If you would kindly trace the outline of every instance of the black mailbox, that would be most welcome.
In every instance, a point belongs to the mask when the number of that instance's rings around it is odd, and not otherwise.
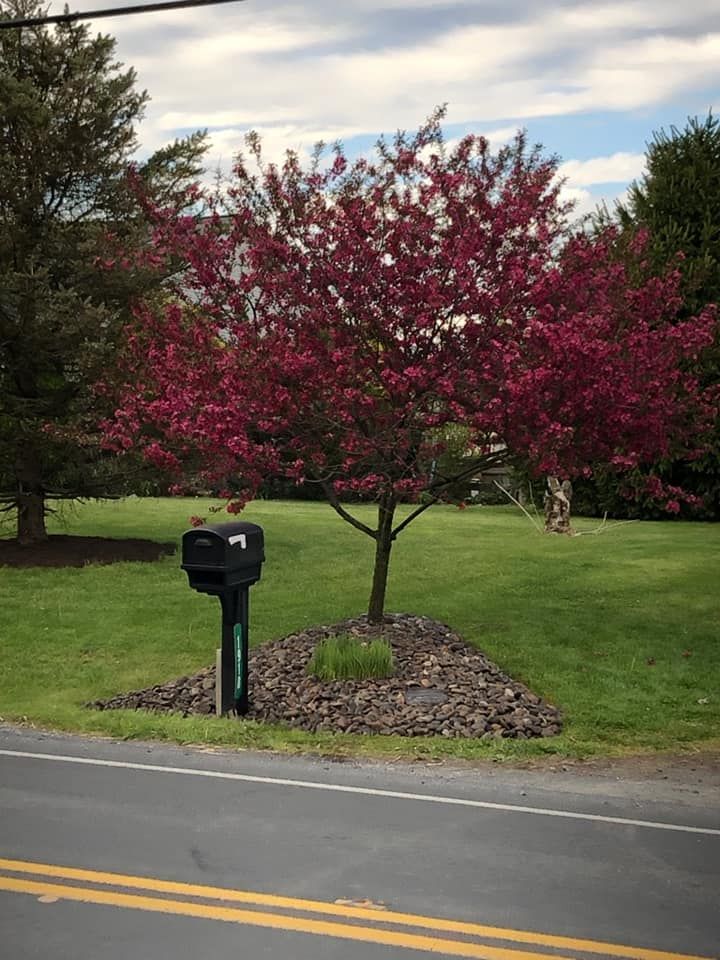
[[[264,535],[261,526],[246,522],[228,522],[215,525],[202,525],[183,534],[181,568],[187,573],[190,586],[200,592],[218,596],[222,610],[222,644],[219,657],[216,661],[216,709],[219,714],[231,713],[246,714],[249,708],[248,677],[249,587],[260,579],[264,553]]]
[[[262,528],[255,524],[246,522],[229,522],[221,524],[200,526],[183,534],[182,555],[182,569],[187,572],[190,586],[201,592],[219,595],[233,588],[252,585],[261,578],[261,566],[264,561],[264,538]]]

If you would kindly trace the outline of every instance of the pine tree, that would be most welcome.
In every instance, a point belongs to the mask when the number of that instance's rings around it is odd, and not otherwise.
[[[720,121],[710,113],[705,119],[690,118],[683,131],[672,125],[668,134],[664,129],[655,133],[647,151],[645,176],[631,185],[626,203],[617,205],[618,220],[625,227],[645,227],[650,233],[653,266],[662,271],[681,251],[684,257],[682,267],[685,311],[689,316],[710,303],[720,303]]]
[[[133,298],[161,289],[163,278],[156,270],[98,269],[98,263],[106,263],[111,244],[133,251],[149,242],[149,229],[132,182],[131,161],[137,147],[136,128],[149,97],[136,88],[136,74],[115,60],[115,39],[104,35],[91,36],[87,25],[65,24],[52,28],[40,27],[0,31],[0,503],[5,511],[16,512],[19,542],[29,544],[46,539],[45,519],[50,498],[69,499],[100,496],[122,490],[127,477],[115,458],[102,451],[97,426],[104,402],[92,386],[99,380],[111,378],[117,339]],[[135,174],[154,201],[182,207],[192,201],[191,185],[200,173],[205,134],[197,133],[169,145],[138,165]],[[42,9],[36,0],[0,0],[0,19],[37,15]]]

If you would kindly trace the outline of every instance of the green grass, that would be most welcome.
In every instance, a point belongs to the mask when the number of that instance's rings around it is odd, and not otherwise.
[[[626,524],[601,535],[566,538],[541,536],[515,508],[456,509],[436,506],[400,535],[392,556],[387,609],[427,615],[447,623],[511,674],[564,710],[564,734],[547,740],[486,742],[319,735],[227,719],[191,718],[123,711],[102,713],[82,708],[88,700],[161,682],[212,663],[219,636],[220,613],[218,601],[190,590],[176,555],[152,564],[123,564],[59,570],[0,568],[0,715],[6,719],[96,734],[338,754],[517,759],[542,755],[582,756],[720,744],[720,592],[718,588],[720,526],[672,522]],[[266,561],[261,582],[251,589],[250,643],[261,643],[311,625],[329,624],[365,611],[370,582],[373,542],[344,523],[323,503],[257,502],[248,507],[243,517],[265,527]],[[55,530],[79,534],[178,540],[193,513],[212,518],[207,500],[134,499],[82,506],[52,522]],[[371,507],[359,507],[356,513],[371,523]],[[588,531],[597,523],[580,520],[575,526]]]
[[[354,679],[382,678],[391,676],[393,672],[393,661],[392,650],[388,641],[382,638],[373,638],[368,643],[348,634],[341,634],[322,640],[316,647],[306,669],[309,674],[323,681]]]

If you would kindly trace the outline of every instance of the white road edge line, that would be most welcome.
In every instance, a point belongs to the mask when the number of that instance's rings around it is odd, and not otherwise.
[[[0,749],[0,756],[15,758],[60,762],[147,772],[154,772],[260,784],[280,786],[412,801],[417,801],[522,814],[526,814],[596,822],[714,836],[720,836],[720,829],[609,816],[594,814],[459,798],[308,781],[150,764]]]

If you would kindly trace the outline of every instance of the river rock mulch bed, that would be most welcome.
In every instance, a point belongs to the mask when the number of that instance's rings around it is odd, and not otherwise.
[[[560,711],[508,676],[445,625],[427,618],[402,614],[388,614],[381,632],[392,645],[396,673],[388,679],[322,682],[306,674],[307,663],[317,643],[328,636],[349,633],[363,639],[378,636],[380,629],[362,617],[346,620],[331,626],[318,626],[263,645],[249,652],[251,707],[248,718],[307,730],[350,733],[490,739],[548,737],[561,732]],[[206,715],[215,713],[215,669],[211,666],[194,674],[143,690],[89,703],[88,707],[99,709],[144,709]]]

